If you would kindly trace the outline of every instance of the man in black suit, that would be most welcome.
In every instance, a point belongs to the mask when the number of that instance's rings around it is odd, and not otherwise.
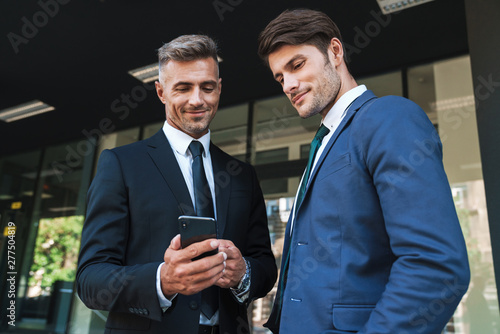
[[[217,110],[221,89],[221,80],[218,72],[217,47],[211,38],[200,35],[190,35],[176,38],[159,49],[160,76],[155,88],[160,100],[165,105],[166,121],[162,129],[149,139],[102,152],[96,175],[89,190],[87,216],[82,235],[82,243],[77,274],[78,293],[83,302],[90,308],[109,311],[105,333],[248,333],[247,306],[252,300],[265,296],[276,280],[277,272],[270,244],[264,200],[253,167],[231,157],[210,142],[209,125]],[[204,240],[182,249],[178,232],[178,216],[183,215],[195,215],[204,205],[199,205],[193,156],[198,159],[192,148],[197,145],[201,152],[201,161],[209,187],[205,193],[209,209],[213,212],[217,221],[217,239]],[[217,254],[193,261],[198,255],[218,248]],[[205,312],[206,304],[211,304],[214,312]]]

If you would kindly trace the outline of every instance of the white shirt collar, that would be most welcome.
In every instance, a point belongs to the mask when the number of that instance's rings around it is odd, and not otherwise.
[[[188,152],[188,148],[190,144],[193,140],[197,140],[202,143],[204,150],[203,156],[206,157],[210,147],[210,130],[204,135],[199,139],[195,139],[183,132],[175,128],[166,121],[164,123],[163,130],[172,148],[180,154],[187,157]]]
[[[365,85],[360,85],[353,88],[347,92],[342,95],[329,111],[326,116],[323,120],[322,123],[332,131],[332,128],[337,126],[340,121],[344,116],[348,108],[354,100],[364,93],[367,89]]]

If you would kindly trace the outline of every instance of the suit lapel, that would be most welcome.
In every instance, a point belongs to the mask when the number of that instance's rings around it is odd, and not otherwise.
[[[177,201],[180,212],[185,215],[194,215],[195,213],[192,201],[188,189],[181,171],[179,167],[173,151],[162,129],[153,136],[145,141],[148,146],[148,153],[175,197]]]
[[[217,220],[217,233],[219,238],[222,238],[226,224],[227,218],[232,179],[227,171],[227,165],[228,161],[227,157],[218,147],[211,143],[210,145],[210,149],[214,179],[216,200]]]
[[[314,181],[314,179],[318,171],[325,159],[328,153],[332,148],[336,141],[338,137],[359,109],[367,102],[372,99],[376,98],[372,91],[368,90],[354,100],[350,107],[349,107],[345,116],[330,139],[318,160],[313,171],[309,178],[310,180],[305,192],[304,197],[306,197],[310,186]]]

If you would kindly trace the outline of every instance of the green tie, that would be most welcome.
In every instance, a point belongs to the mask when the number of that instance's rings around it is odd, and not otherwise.
[[[320,147],[323,139],[330,131],[327,127],[322,124],[316,133],[316,134],[312,142],[311,141],[309,156],[307,165],[300,188],[298,193],[296,202],[295,207],[295,215],[297,212],[297,210],[301,203],[304,197],[305,192],[315,158],[316,154]]]
[[[307,165],[300,188],[298,193],[296,202],[294,207],[295,211],[295,215],[294,219],[296,220],[297,211],[303,199],[305,192],[317,151],[318,151],[323,139],[330,131],[327,127],[322,124],[318,130],[311,144],[310,148],[309,157]],[[285,262],[282,270],[280,274],[280,284],[278,288],[277,296],[279,305],[279,312],[281,312],[281,308],[283,303],[283,297],[284,289],[286,284],[287,274],[290,256],[290,245],[286,256],[284,256]],[[291,235],[289,239],[288,237],[288,242],[291,243]],[[277,320],[279,319],[281,315],[277,316]]]

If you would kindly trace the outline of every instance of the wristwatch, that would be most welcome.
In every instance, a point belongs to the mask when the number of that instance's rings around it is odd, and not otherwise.
[[[248,261],[244,258],[246,266],[246,270],[244,275],[237,286],[233,288],[233,287],[230,288],[231,290],[235,295],[235,296],[240,297],[246,293],[247,293],[250,286],[251,269],[250,262]]]

